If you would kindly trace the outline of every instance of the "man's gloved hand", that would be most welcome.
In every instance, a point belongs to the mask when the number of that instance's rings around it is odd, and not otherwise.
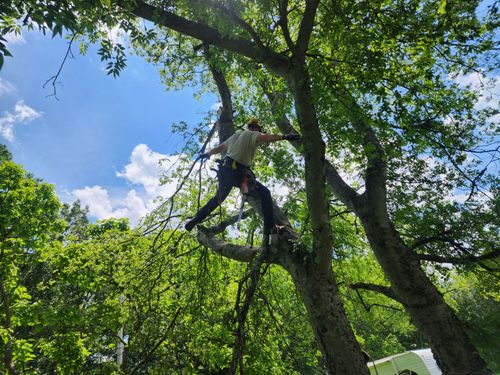
[[[200,154],[198,158],[202,161],[208,160],[211,156],[209,153],[202,153],[204,154]]]
[[[285,134],[287,135],[283,135],[283,140],[294,141],[300,140],[300,135],[296,134]]]

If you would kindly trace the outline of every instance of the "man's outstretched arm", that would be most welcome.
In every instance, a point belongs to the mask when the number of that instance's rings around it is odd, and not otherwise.
[[[268,142],[267,143],[284,140],[296,140],[300,139],[300,136],[292,134],[288,135],[270,134],[264,134],[262,133],[257,136],[257,141],[259,144]]]
[[[202,155],[200,156],[203,158],[208,158],[213,155],[220,153],[226,150],[227,150],[227,146],[225,144],[221,144],[217,146],[208,151]]]

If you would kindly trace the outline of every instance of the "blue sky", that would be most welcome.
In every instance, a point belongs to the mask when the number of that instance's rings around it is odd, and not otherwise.
[[[158,165],[159,160],[179,150],[183,144],[180,138],[170,133],[171,123],[185,121],[192,126],[199,123],[216,102],[217,96],[206,96],[201,100],[194,99],[191,88],[169,93],[161,83],[155,67],[134,56],[129,56],[127,67],[117,79],[107,76],[94,47],[85,56],[79,55],[77,46],[73,47],[74,57],[65,63],[57,90],[58,100],[49,96],[52,92],[50,87],[44,89],[43,85],[58,69],[67,49],[67,41],[33,32],[9,40],[8,46],[14,57],[7,58],[0,74],[0,142],[6,144],[12,153],[15,162],[22,164],[26,170],[56,186],[58,194],[63,201],[71,201],[78,198],[90,206],[92,217],[127,216],[134,222],[151,207],[153,195],[163,191],[156,180],[161,169]]]

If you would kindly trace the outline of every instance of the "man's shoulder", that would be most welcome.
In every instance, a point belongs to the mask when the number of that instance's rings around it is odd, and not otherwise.
[[[260,132],[251,130],[242,130],[242,135],[246,136],[247,137],[256,137],[261,134]]]
[[[249,142],[254,145],[258,144],[257,143],[257,140],[258,136],[263,133],[261,133],[257,131],[249,130],[245,130],[245,133],[241,136],[243,137]]]

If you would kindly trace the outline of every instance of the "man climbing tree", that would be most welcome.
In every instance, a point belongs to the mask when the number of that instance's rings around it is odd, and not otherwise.
[[[264,245],[269,246],[269,236],[274,226],[272,202],[270,191],[262,184],[256,180],[254,175],[250,168],[258,146],[262,144],[283,140],[298,140],[299,136],[295,134],[282,135],[276,134],[265,134],[257,119],[253,118],[248,121],[246,130],[238,131],[218,146],[201,155],[200,159],[207,159],[216,154],[226,152],[225,156],[222,160],[217,174],[218,178],[218,186],[216,194],[204,205],[192,219],[185,224],[185,229],[191,231],[196,225],[200,223],[217,207],[226,199],[233,187],[240,187],[243,193],[257,195],[261,201],[264,223]]]

